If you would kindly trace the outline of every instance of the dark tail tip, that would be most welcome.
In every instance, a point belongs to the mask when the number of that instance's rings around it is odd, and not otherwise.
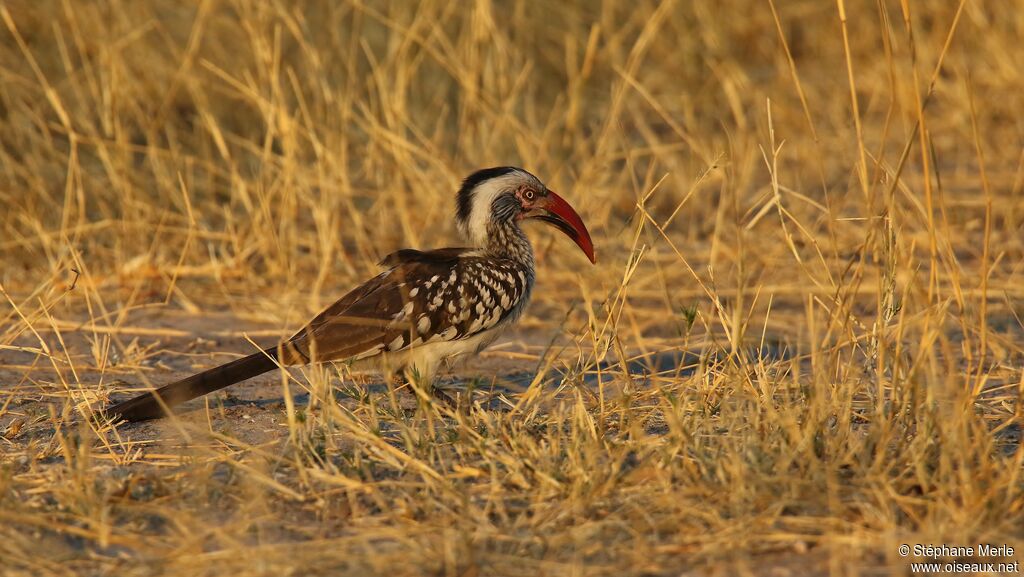
[[[146,393],[104,409],[103,413],[112,421],[138,422],[161,418],[169,415],[153,393]]]
[[[277,368],[277,351],[274,347],[199,373],[109,407],[103,411],[106,416],[115,421],[139,422],[168,416],[171,409],[190,400]]]

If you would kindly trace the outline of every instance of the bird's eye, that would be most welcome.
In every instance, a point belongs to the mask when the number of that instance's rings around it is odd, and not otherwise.
[[[535,194],[536,193],[532,190],[528,189],[523,193],[523,198],[528,201],[530,201],[534,200]]]

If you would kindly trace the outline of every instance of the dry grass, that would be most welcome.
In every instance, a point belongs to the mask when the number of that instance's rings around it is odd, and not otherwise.
[[[4,574],[233,575],[333,574],[446,575],[905,574],[899,543],[1024,543],[1023,451],[1024,143],[1024,23],[1012,1],[779,0],[709,2],[355,2],[10,0],[0,3],[0,469],[0,565]],[[256,407],[221,397],[177,422],[115,430],[87,418],[112,396],[226,359],[210,351],[241,353],[285,333],[375,270],[374,261],[394,248],[452,245],[451,198],[460,177],[476,167],[508,163],[526,166],[575,203],[593,231],[600,264],[591,269],[566,239],[534,229],[541,269],[534,303],[522,330],[474,369],[486,375],[467,415],[387,394],[372,380],[342,371],[310,370],[264,380],[242,394],[270,400]]]

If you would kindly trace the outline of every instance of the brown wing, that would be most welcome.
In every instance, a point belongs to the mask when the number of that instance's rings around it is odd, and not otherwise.
[[[321,361],[356,359],[407,349],[429,341],[462,339],[491,328],[520,309],[528,290],[527,276],[519,273],[510,262],[466,255],[473,249],[443,249],[427,252],[404,250],[391,254],[382,261],[389,269],[347,294],[320,314],[289,341],[289,363],[305,363],[314,358]]]
[[[406,345],[413,341],[414,325],[412,312],[416,308],[414,296],[419,293],[416,288],[434,276],[442,274],[447,276],[457,265],[459,255],[470,249],[446,249],[424,252],[406,249],[388,255],[380,262],[389,269],[354,289],[319,314],[290,340],[288,349],[300,353],[302,358],[289,358],[293,363],[305,363],[315,358],[320,361],[329,361],[362,358],[405,347],[392,347],[398,338]]]

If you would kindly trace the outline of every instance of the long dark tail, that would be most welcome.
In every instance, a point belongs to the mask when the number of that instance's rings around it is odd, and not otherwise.
[[[162,387],[152,392],[148,392],[106,409],[106,414],[114,420],[122,419],[131,422],[143,421],[167,416],[167,411],[185,402],[277,368],[277,347],[275,346],[258,353],[215,367]]]

